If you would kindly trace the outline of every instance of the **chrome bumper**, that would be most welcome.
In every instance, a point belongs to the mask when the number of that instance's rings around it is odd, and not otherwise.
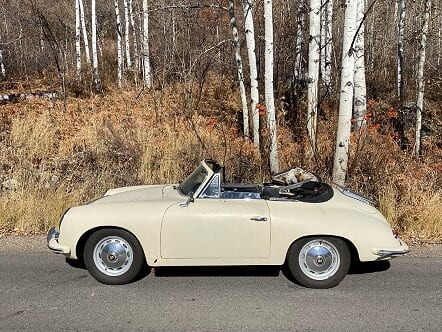
[[[373,250],[373,253],[379,256],[379,260],[392,258],[398,256],[400,256],[406,254],[410,251],[408,245],[404,242],[400,240],[399,239],[400,247],[401,248],[389,249],[381,248]]]
[[[67,255],[70,254],[70,249],[66,246],[59,244],[58,239],[60,234],[58,230],[58,228],[54,227],[48,231],[47,238],[47,244],[49,249],[58,254],[63,254]]]

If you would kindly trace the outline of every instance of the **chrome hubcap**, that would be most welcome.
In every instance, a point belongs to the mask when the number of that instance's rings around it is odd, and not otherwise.
[[[119,276],[128,271],[132,264],[133,260],[133,251],[129,243],[125,240],[119,237],[113,236],[109,236],[99,241],[95,247],[93,253],[93,257],[95,265],[99,271],[109,276]]]
[[[310,278],[316,280],[324,280],[329,278],[336,273],[340,265],[340,256],[338,251],[334,245],[326,240],[316,239],[305,244],[302,248],[299,255],[299,265],[303,273]]]

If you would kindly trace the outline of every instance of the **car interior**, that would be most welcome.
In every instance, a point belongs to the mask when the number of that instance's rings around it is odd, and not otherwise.
[[[330,185],[324,182],[317,176],[300,168],[293,168],[277,173],[272,176],[271,182],[260,185],[256,184],[245,184],[223,183],[222,179],[225,178],[225,174],[224,167],[222,167],[214,161],[210,160],[206,161],[215,173],[211,181],[207,186],[201,195],[202,198],[242,199],[259,199],[285,201],[299,201],[309,203],[319,203],[329,201],[333,196],[333,190]]]

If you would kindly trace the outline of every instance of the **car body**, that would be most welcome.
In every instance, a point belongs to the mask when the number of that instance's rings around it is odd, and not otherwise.
[[[145,264],[151,267],[173,266],[287,265],[295,280],[304,286],[316,288],[328,288],[336,285],[346,276],[352,259],[363,262],[388,259],[409,252],[408,246],[394,233],[381,213],[365,198],[345,188],[326,184],[313,174],[297,167],[272,176],[272,182],[260,185],[250,184],[223,184],[224,168],[213,160],[204,160],[180,185],[146,185],[111,189],[101,197],[87,204],[68,209],[61,218],[59,228],[52,228],[48,233],[48,247],[57,253],[62,253],[69,259],[82,260],[91,274],[99,281],[109,284],[121,284],[133,281]]]

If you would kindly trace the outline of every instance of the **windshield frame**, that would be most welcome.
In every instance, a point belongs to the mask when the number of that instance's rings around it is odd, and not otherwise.
[[[204,188],[206,183],[211,179],[214,173],[209,166],[203,161],[186,179],[179,184],[179,191],[186,196],[189,196],[192,192],[196,198],[199,194],[203,187]]]

